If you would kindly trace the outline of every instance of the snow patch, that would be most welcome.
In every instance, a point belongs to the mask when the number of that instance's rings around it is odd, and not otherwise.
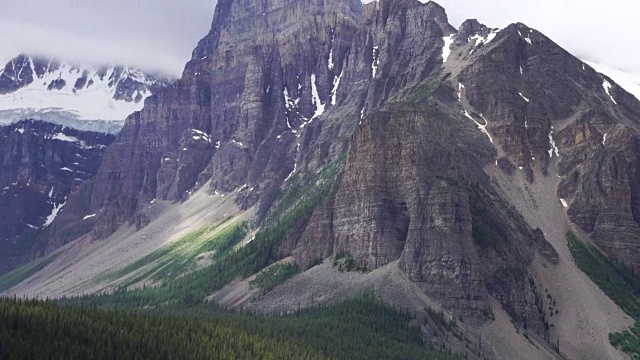
[[[75,137],[60,132],[54,134],[49,137],[50,139],[55,140],[74,143],[79,143],[81,148],[86,149],[101,148],[105,147],[104,145],[90,146],[88,145],[83,141]]]
[[[372,71],[372,78],[375,78],[376,76],[378,67],[380,62],[379,55],[379,48],[378,46],[374,46],[373,48],[373,52]]]
[[[329,70],[333,70],[335,66],[334,64],[333,57],[333,50],[330,50],[330,55],[328,61],[328,68]]]
[[[520,92],[518,93],[526,102],[530,102],[530,100],[521,93]]]
[[[492,30],[492,32],[491,33],[487,35],[486,39],[484,40],[484,44],[487,44],[491,42],[497,35],[500,30]]]
[[[617,103],[612,96],[610,92],[612,85],[606,80],[605,79],[602,85],[607,95],[609,96],[613,103],[617,105]]]
[[[293,170],[287,177],[284,181],[286,182],[294,175],[297,170],[297,165],[298,164],[294,163],[294,168]]]
[[[488,35],[484,36],[477,35],[477,34],[469,38],[469,41],[474,40],[475,42],[474,47],[480,46],[481,45],[490,43],[496,36],[500,30],[498,29],[492,29],[490,33]]]
[[[455,34],[450,34],[452,35],[443,37],[444,42],[443,53],[442,51],[443,63],[445,63],[446,62],[451,52],[451,47],[453,44],[455,36]]]
[[[606,144],[607,134],[606,132],[603,137],[603,141],[602,142],[603,146]]]
[[[490,134],[487,130],[486,128],[488,124],[488,122],[481,113],[480,115],[481,117],[485,122],[485,124],[481,124],[472,117],[466,110],[462,110],[465,116],[473,121],[481,131],[487,135],[491,143],[493,144],[494,142]]]
[[[285,101],[285,106],[288,111],[294,112],[301,116],[302,120],[304,121],[308,120],[303,116],[301,115],[297,109],[298,104],[301,98],[294,99],[290,96],[287,88],[285,85],[283,92],[284,97]],[[293,129],[288,116],[286,116],[286,120],[287,126],[293,133],[297,133],[297,130]],[[298,84],[298,90],[302,89],[302,85]],[[303,124],[302,128],[305,125]]]
[[[52,212],[47,218],[45,222],[44,227],[47,227],[51,225],[61,210],[66,204],[66,200],[62,203],[58,205],[54,205]],[[52,190],[50,191],[53,191],[53,187]],[[52,194],[52,193],[53,192],[49,193]]]
[[[312,97],[312,101],[315,108],[315,112],[311,119],[312,120],[320,116],[324,113],[325,109],[325,106],[320,99],[316,84],[316,76],[315,74],[311,74]]]
[[[459,102],[461,102],[462,94],[462,89],[466,88],[465,87],[463,84],[459,83],[458,90],[459,90],[457,94],[458,96]]]
[[[96,214],[90,214],[92,215],[88,215],[83,218],[83,221],[87,220],[96,216]]]
[[[0,95],[0,110],[4,111],[23,110],[27,112],[26,117],[31,117],[44,115],[48,113],[65,112],[77,120],[123,121],[131,114],[142,109],[146,98],[153,94],[147,89],[134,93],[132,97],[140,97],[139,102],[114,99],[119,82],[133,80],[149,86],[157,83],[139,71],[125,68],[121,74],[113,67],[109,68],[104,75],[98,69],[87,69],[88,73],[85,85],[82,89],[75,89],[76,82],[83,77],[84,72],[74,65],[63,63],[56,71],[48,71],[40,76],[36,76],[30,84],[9,94]],[[65,86],[60,89],[53,88],[49,90],[49,84],[60,81],[65,81]]]
[[[530,45],[532,45],[532,42],[530,38],[530,35],[533,31],[534,30],[530,30],[528,34],[527,35],[527,36],[524,40]],[[522,36],[522,34],[519,35]]]
[[[344,68],[338,77],[334,77],[333,84],[333,88],[331,92],[331,105],[335,105],[337,101],[337,91],[342,77],[344,72]]]
[[[200,130],[194,129],[189,129],[192,135],[192,139],[200,141],[206,141],[210,143],[212,142],[210,136],[204,132]]]
[[[298,97],[298,99],[294,99],[289,96],[289,92],[286,86],[285,85],[283,92],[284,97],[285,101],[285,106],[287,110],[293,110],[298,104],[300,100]]]
[[[559,150],[554,140],[553,135],[553,128],[548,135],[551,148],[548,150],[549,156],[550,157],[552,158],[554,154],[558,157],[559,157]]]
[[[564,208],[568,208],[568,203],[565,199],[561,198],[560,197],[560,202],[561,202]]]

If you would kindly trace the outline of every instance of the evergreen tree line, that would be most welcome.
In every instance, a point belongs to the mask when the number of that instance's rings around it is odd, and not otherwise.
[[[60,306],[52,302],[10,299],[0,300],[0,358],[4,360],[25,359],[112,359],[116,360],[139,359],[399,359],[420,359],[449,360],[454,358],[433,351],[424,344],[418,327],[410,325],[412,316],[380,303],[370,294],[322,309],[298,311],[291,315],[272,317],[217,311],[208,306],[198,306],[182,310],[142,311],[113,310],[73,306]]]

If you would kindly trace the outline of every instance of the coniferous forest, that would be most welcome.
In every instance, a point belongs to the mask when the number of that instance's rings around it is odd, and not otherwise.
[[[270,317],[224,312],[211,306],[169,311],[129,311],[100,309],[95,307],[61,306],[51,302],[9,299],[0,301],[0,358],[4,360],[23,359],[119,359],[359,359],[454,359],[450,356],[433,352],[423,343],[418,326],[410,326],[411,316],[393,309],[376,301],[372,293],[361,296],[327,308],[299,312],[282,317]]]

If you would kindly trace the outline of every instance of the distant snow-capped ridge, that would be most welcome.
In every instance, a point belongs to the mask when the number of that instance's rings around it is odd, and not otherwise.
[[[92,121],[122,122],[132,113],[142,109],[145,99],[170,84],[173,80],[166,76],[147,74],[140,70],[123,66],[112,65],[104,66],[82,66],[62,61],[24,55],[20,55],[10,61],[0,71],[0,123],[11,123],[28,118],[55,122],[64,125]]]

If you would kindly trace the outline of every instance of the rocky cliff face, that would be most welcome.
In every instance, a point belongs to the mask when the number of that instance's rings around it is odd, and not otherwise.
[[[96,238],[105,237],[123,224],[134,221],[144,224],[144,215],[139,213],[140,205],[157,197],[179,201],[195,183],[194,179],[201,173],[200,185],[209,180],[211,192],[227,193],[248,185],[243,190],[243,206],[251,206],[261,194],[270,199],[294,168],[310,138],[301,134],[331,106],[334,74],[339,71],[356,29],[362,6],[359,1],[275,1],[258,2],[221,1],[218,5],[212,30],[194,52],[194,59],[186,65],[183,78],[164,92],[147,100],[144,110],[129,117],[127,124],[105,156],[104,165],[94,181],[101,191],[91,192],[90,210],[104,210],[98,220],[94,233]],[[184,145],[194,131],[205,132],[209,145],[202,149]],[[193,166],[177,164],[188,156]],[[57,237],[53,243],[60,244],[72,239]]]
[[[156,198],[181,201],[195,188],[207,185],[211,193],[239,193],[238,201],[245,209],[258,203],[258,216],[263,215],[293,174],[315,170],[346,151],[349,158],[329,198],[282,250],[283,256],[293,254],[303,266],[319,258],[348,253],[370,271],[397,260],[403,271],[427,293],[453,311],[480,324],[487,319],[488,298],[497,298],[513,317],[536,318],[526,270],[537,250],[553,264],[558,256],[539,230],[531,229],[495,191],[485,172],[486,166],[497,166],[509,175],[522,171],[530,183],[552,175],[562,177],[557,201],[565,203],[570,219],[585,231],[613,258],[634,270],[638,266],[640,205],[638,149],[640,102],[610,80],[578,60],[542,34],[520,23],[493,30],[472,19],[456,30],[449,25],[445,11],[433,2],[423,4],[415,0],[382,0],[363,5],[358,0],[280,0],[252,1],[220,0],[217,7],[211,32],[199,43],[180,80],[161,93],[146,100],[144,109],[130,116],[123,131],[108,150],[96,177],[69,200],[68,209],[53,223],[49,246],[53,249],[88,231],[98,241],[124,225],[146,226],[144,205]],[[93,228],[82,227],[85,214],[97,214]]]
[[[488,294],[494,296],[513,308],[513,314],[534,313],[526,277],[527,269],[535,251],[534,233],[519,215],[512,210],[494,193],[482,166],[495,157],[494,149],[471,124],[436,101],[426,99],[419,105],[404,103],[392,105],[367,117],[351,139],[344,171],[329,200],[315,212],[306,231],[301,237],[293,253],[299,263],[307,265],[317,258],[350,255],[366,269],[375,269],[397,260],[410,279],[418,284],[431,296],[469,322],[482,322],[489,314]]]
[[[5,272],[16,264],[29,258],[36,252],[31,241],[37,234],[46,230],[64,206],[69,195],[96,173],[106,148],[113,140],[113,136],[104,134],[84,132],[37,121],[24,121],[10,126],[0,127],[0,189],[0,247],[3,251],[0,272]]]
[[[193,183],[170,194],[164,190],[175,186],[177,165],[164,159],[177,160],[178,154],[190,151],[179,144],[194,130],[205,132],[215,147],[197,162],[209,161],[204,169],[195,166],[187,175],[192,178],[204,173],[198,181],[201,185],[211,177],[210,188],[212,192],[230,192],[247,185],[242,200],[243,206],[250,206],[258,200],[271,201],[289,175],[307,166],[316,167],[344,150],[348,138],[358,124],[362,113],[379,105],[393,93],[408,86],[418,86],[437,64],[441,51],[438,47],[444,33],[455,31],[447,24],[445,10],[433,3],[383,1],[363,8],[361,2],[333,0],[321,4],[305,1],[275,1],[258,4],[229,1],[218,4],[212,30],[199,44],[180,81],[165,92],[149,99],[143,111],[132,116],[105,158],[105,165],[95,181],[104,191],[92,194],[90,208],[106,209],[94,232],[95,237],[103,237],[138,215],[139,204],[157,197],[179,200]],[[407,67],[415,69],[398,77],[394,72]],[[415,46],[427,49],[416,56]],[[392,32],[394,41],[385,40]],[[359,26],[361,22],[373,28]],[[71,239],[60,239],[60,244]],[[433,64],[423,70],[424,64]]]
[[[456,87],[462,105],[470,107],[469,113],[478,113],[488,123],[487,127],[502,155],[517,167],[516,171],[524,171],[530,181],[534,181],[534,169],[540,170],[543,176],[561,176],[562,180],[558,195],[568,211],[571,220],[587,233],[615,260],[635,271],[639,265],[636,255],[640,249],[640,233],[638,229],[638,159],[637,144],[640,116],[640,102],[605,76],[597,72],[558,46],[542,34],[522,24],[513,24],[502,30],[467,35],[470,43],[465,43],[460,34],[466,29],[483,29],[469,21],[463,25],[452,46],[450,56],[444,65],[444,71],[453,79],[458,79],[450,85]]]

